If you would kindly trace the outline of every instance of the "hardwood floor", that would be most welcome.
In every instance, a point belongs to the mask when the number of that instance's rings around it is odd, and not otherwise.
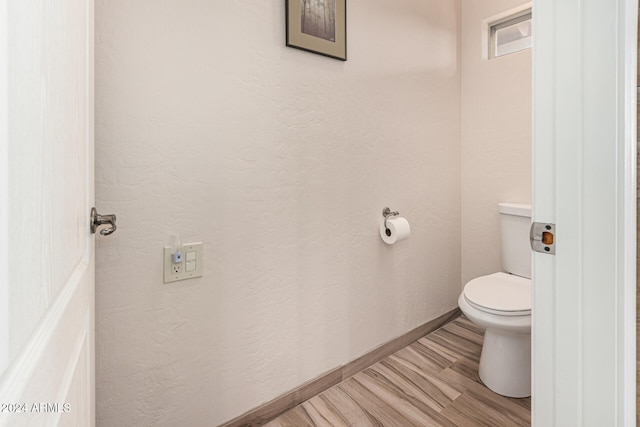
[[[530,426],[530,399],[512,399],[497,395],[482,385],[477,373],[479,359],[484,332],[462,316],[455,320],[366,369],[279,416],[265,425],[271,427],[340,426],[420,426],[471,427]]]

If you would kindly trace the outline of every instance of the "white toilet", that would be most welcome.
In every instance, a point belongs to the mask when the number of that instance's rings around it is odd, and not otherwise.
[[[486,329],[479,367],[479,377],[488,388],[501,395],[519,398],[531,396],[531,254],[529,238],[531,205],[508,203],[499,203],[499,209],[501,224],[502,262],[504,271],[476,278],[468,282],[458,300],[459,307],[468,319],[477,325]]]

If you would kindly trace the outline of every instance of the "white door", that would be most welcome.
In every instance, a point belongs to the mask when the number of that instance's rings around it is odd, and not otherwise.
[[[533,426],[544,427],[585,426],[635,426],[635,207],[636,171],[635,108],[637,0],[536,0],[534,4],[534,78],[533,221],[556,223],[556,256],[535,252],[533,272]]]
[[[94,239],[89,230],[89,214],[93,201],[93,0],[0,0],[0,259],[0,415],[0,426],[94,426]]]

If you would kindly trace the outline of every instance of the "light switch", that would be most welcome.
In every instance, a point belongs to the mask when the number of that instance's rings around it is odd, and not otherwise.
[[[176,281],[200,277],[203,275],[203,243],[197,243],[183,244],[182,247],[183,258],[177,263],[173,262],[172,255],[173,251],[172,247],[164,246],[164,283],[168,283]]]

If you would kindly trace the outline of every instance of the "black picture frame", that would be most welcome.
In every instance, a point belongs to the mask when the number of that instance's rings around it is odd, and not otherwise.
[[[346,0],[285,0],[286,18],[286,46],[314,53],[343,61],[347,60]]]

